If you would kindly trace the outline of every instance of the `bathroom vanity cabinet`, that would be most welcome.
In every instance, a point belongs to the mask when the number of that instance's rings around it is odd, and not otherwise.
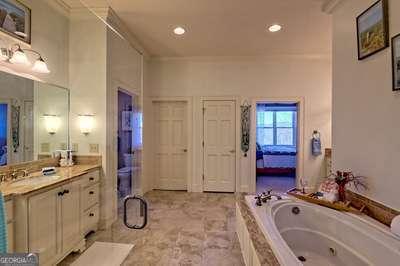
[[[15,252],[32,252],[39,253],[40,265],[53,265],[61,260],[71,252],[85,249],[85,236],[88,232],[97,230],[97,226],[99,219],[99,171],[95,170],[74,178],[69,182],[63,182],[59,185],[55,184],[49,188],[36,191],[22,196],[18,196],[14,198],[15,221]]]
[[[10,199],[5,202],[6,218],[8,219],[6,220],[7,226],[7,230],[8,234],[7,235],[7,239],[8,243],[7,252],[10,253],[14,252],[14,214],[13,212],[14,206],[13,202],[14,203],[12,199]]]

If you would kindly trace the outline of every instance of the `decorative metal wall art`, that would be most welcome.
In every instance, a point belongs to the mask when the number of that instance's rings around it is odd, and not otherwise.
[[[250,124],[251,106],[246,100],[241,107],[241,148],[244,153],[244,157],[247,157],[247,153],[249,149],[250,139]]]
[[[19,151],[18,150],[20,143],[19,133],[20,127],[20,106],[11,105],[11,122],[12,138],[12,142],[13,150],[15,153]]]

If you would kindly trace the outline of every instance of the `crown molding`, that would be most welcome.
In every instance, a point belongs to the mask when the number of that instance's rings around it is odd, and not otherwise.
[[[58,11],[63,15],[66,17],[69,17],[70,12],[70,8],[64,1],[60,0],[45,0],[46,3]]]
[[[70,18],[89,18],[93,15],[106,19],[108,14],[109,6],[104,4],[105,5],[89,6],[84,6],[83,4],[79,7],[74,6],[76,7],[70,5],[67,0],[45,0],[48,4],[60,11],[66,16]]]
[[[109,7],[93,7],[85,8],[87,7],[83,7],[81,8],[74,8],[70,10],[70,18],[73,19],[91,19],[95,18],[103,20],[107,19]]]
[[[322,10],[324,13],[331,14],[333,13],[335,8],[342,2],[345,0],[326,0],[323,4],[322,6]]]
[[[145,49],[138,39],[130,30],[126,25],[119,17],[115,11],[110,7],[108,10],[108,14],[106,22],[110,25],[109,26],[117,32],[123,38],[136,50],[145,57],[149,57],[149,56]]]
[[[183,57],[175,56],[154,56],[150,57],[149,62],[171,61],[182,61],[205,62],[265,62],[279,60],[314,60],[318,61],[321,60],[327,60],[331,61],[332,57],[330,53],[324,54],[277,54],[265,55],[243,56],[181,56]]]

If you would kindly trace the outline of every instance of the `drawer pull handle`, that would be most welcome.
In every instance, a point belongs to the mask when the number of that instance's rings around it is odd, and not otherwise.
[[[60,192],[62,191],[58,192],[58,196],[63,196],[64,194],[64,192]]]
[[[90,213],[89,216],[92,217],[95,215],[92,213]]]
[[[63,191],[63,194],[68,194],[69,192],[69,190],[67,189]]]
[[[94,194],[94,191],[90,191],[89,194]]]
[[[90,177],[89,180],[92,181],[95,179],[92,177]]]

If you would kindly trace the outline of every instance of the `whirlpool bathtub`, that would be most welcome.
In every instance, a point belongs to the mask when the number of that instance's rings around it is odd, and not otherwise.
[[[316,265],[321,266],[336,265],[345,266],[372,265],[383,266],[400,265],[400,239],[391,233],[389,229],[366,216],[344,213],[295,199],[285,199],[268,202],[261,207],[257,207],[253,196],[247,196],[246,200],[255,216],[257,222],[264,234],[280,264],[285,266],[300,265]]]

